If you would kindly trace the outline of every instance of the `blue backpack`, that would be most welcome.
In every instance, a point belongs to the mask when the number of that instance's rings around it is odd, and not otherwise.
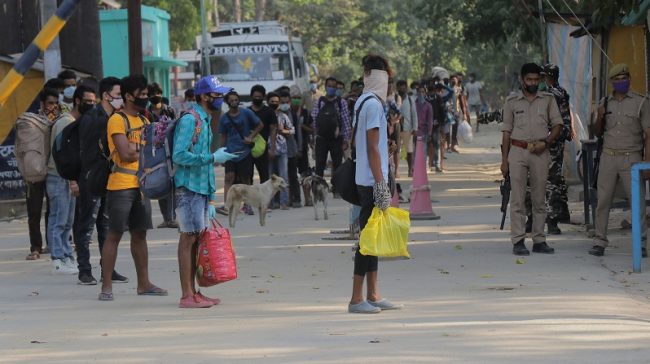
[[[195,125],[190,152],[196,143],[201,130],[201,117],[193,110],[182,113],[178,119],[172,120],[165,117],[154,123],[150,123],[145,125],[142,132],[142,136],[144,143],[140,151],[139,160],[139,165],[137,174],[140,190],[143,195],[150,199],[160,199],[169,195],[173,188],[173,181],[175,170],[172,160],[174,137],[174,133],[179,120],[187,114],[191,114],[195,120]]]

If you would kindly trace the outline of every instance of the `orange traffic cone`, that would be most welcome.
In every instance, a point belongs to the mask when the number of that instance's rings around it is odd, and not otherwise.
[[[414,171],[413,172],[413,179],[410,196],[410,220],[435,220],[440,219],[440,216],[434,213],[431,206],[430,189],[428,183],[424,147],[424,141],[422,136],[418,136],[416,145]]]

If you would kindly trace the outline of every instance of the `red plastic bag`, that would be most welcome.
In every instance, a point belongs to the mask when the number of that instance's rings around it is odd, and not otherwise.
[[[236,258],[229,230],[225,228],[217,221],[213,220],[211,228],[204,230],[201,234],[197,251],[197,265],[196,276],[199,286],[203,287],[207,287],[233,280],[237,278]]]

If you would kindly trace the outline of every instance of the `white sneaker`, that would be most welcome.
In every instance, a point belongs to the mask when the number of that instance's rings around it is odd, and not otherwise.
[[[74,271],[74,274],[78,274],[79,272],[78,268],[77,263],[74,257],[67,257],[64,261],[65,264],[73,271]]]
[[[59,275],[69,275],[76,274],[79,272],[75,272],[72,268],[67,265],[67,261],[63,259],[54,259],[56,260],[52,260],[52,274]]]

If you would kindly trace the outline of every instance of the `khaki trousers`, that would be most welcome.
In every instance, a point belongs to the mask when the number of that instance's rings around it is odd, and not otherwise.
[[[546,185],[549,168],[549,152],[545,151],[538,155],[530,153],[527,149],[511,146],[508,158],[511,187],[510,212],[511,218],[511,240],[513,245],[526,237],[525,227],[526,213],[525,203],[526,185],[530,177],[530,187],[533,219],[532,230],[532,237],[533,243],[541,243],[546,241],[545,229],[546,215],[545,197]]]
[[[406,148],[408,154],[409,153],[413,153],[414,149],[413,136],[411,131],[401,131],[400,134],[400,148]]]
[[[603,152],[601,156],[597,184],[597,193],[598,203],[596,212],[594,244],[603,247],[607,247],[609,242],[607,238],[607,233],[610,209],[618,180],[621,182],[631,207],[631,165],[642,160],[641,152],[630,153],[627,155],[621,154],[613,156]],[[640,196],[642,202],[640,212],[642,224],[642,246],[646,247],[646,235],[647,225],[645,217],[645,188],[641,188]]]

